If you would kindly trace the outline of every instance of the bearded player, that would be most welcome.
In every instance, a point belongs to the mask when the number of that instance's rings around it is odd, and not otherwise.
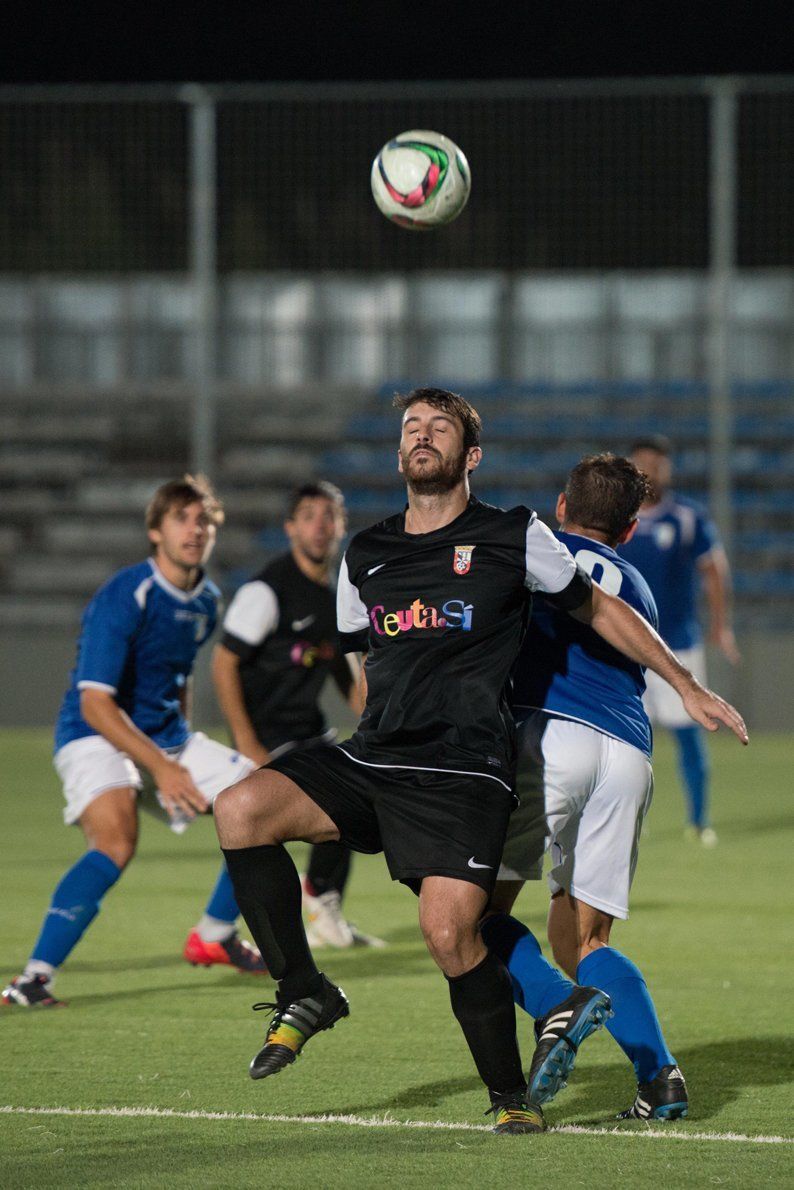
[[[348,998],[316,967],[302,927],[300,878],[284,844],[293,838],[314,842],[340,838],[355,850],[384,853],[391,875],[419,894],[419,919],[428,949],[447,979],[452,1008],[489,1094],[497,1133],[538,1132],[544,1127],[541,1110],[529,1102],[517,1041],[511,979],[502,961],[484,945],[478,928],[498,870],[513,801],[515,741],[507,697],[509,672],[525,631],[529,591],[540,590],[558,607],[576,614],[639,663],[650,665],[676,685],[701,722],[717,718],[744,732],[739,714],[698,684],[629,605],[602,591],[529,509],[500,510],[480,503],[469,491],[469,477],[481,459],[479,416],[464,399],[445,390],[419,389],[395,401],[403,416],[397,464],[408,485],[406,510],[355,536],[341,564],[338,591],[338,625],[347,651],[366,652],[367,704],[358,730],[348,742],[295,751],[220,794],[214,818],[238,903],[279,989],[264,1044],[249,1066],[252,1078],[266,1078],[292,1063],[310,1038],[349,1014]]]

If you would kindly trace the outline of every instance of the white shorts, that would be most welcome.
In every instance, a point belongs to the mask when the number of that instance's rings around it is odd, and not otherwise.
[[[119,751],[105,737],[94,735],[75,740],[59,749],[54,756],[54,765],[62,782],[65,800],[64,820],[67,825],[76,823],[90,803],[112,788],[130,788],[137,793],[147,786],[154,788],[148,774],[144,777],[129,756]],[[183,746],[165,750],[188,769],[195,784],[208,801],[213,802],[222,790],[246,776],[256,768],[255,764],[238,753],[198,732],[192,734]],[[187,825],[187,820],[177,819],[173,826],[178,832]]]
[[[547,839],[552,864],[548,879],[552,894],[564,890],[594,908],[621,919],[628,918],[629,893],[637,863],[640,832],[652,799],[653,783],[650,761],[639,749],[579,723],[534,712],[524,725],[521,765],[533,767],[542,774]],[[499,879],[532,878],[537,869],[539,838],[535,805],[530,801],[524,814],[521,807],[512,816]]]
[[[652,722],[669,729],[694,726],[694,722],[688,714],[678,693],[665,681],[649,669],[646,673],[646,689],[643,699],[645,709]],[[676,654],[684,665],[692,672],[699,682],[706,684],[705,649],[699,645],[689,649],[676,650]]]

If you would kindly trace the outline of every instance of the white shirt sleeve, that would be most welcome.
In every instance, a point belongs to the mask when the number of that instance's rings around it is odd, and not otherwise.
[[[530,590],[555,594],[565,589],[571,581],[577,571],[575,560],[566,546],[555,538],[550,529],[534,515],[528,525],[526,537],[526,571],[525,584]]]
[[[350,579],[345,555],[340,564],[337,589],[337,624],[339,632],[347,634],[359,632],[369,628],[369,615],[357,589]]]
[[[226,613],[223,624],[224,631],[251,646],[257,646],[277,629],[279,618],[279,610],[277,597],[273,589],[265,581],[257,580],[246,583],[238,589]]]

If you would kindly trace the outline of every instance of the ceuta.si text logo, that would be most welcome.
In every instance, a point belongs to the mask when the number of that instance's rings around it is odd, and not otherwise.
[[[472,627],[473,605],[467,604],[461,599],[448,600],[440,610],[433,606],[424,604],[417,598],[408,608],[387,613],[383,604],[374,605],[369,614],[373,628],[378,635],[396,636],[400,633],[418,629],[457,629],[469,632]]]

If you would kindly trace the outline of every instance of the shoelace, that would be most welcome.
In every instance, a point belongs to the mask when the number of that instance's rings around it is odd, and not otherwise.
[[[258,1002],[251,1006],[254,1011],[268,1010],[272,1011],[273,1015],[267,1029],[266,1040],[279,1026],[286,1011],[288,1006],[279,1005],[277,1002]]]
[[[506,1103],[496,1103],[491,1105],[483,1114],[485,1117],[492,1113],[496,1118],[502,1110],[511,1118],[532,1117],[532,1111],[528,1104],[523,1104],[519,1101],[511,1101]]]

